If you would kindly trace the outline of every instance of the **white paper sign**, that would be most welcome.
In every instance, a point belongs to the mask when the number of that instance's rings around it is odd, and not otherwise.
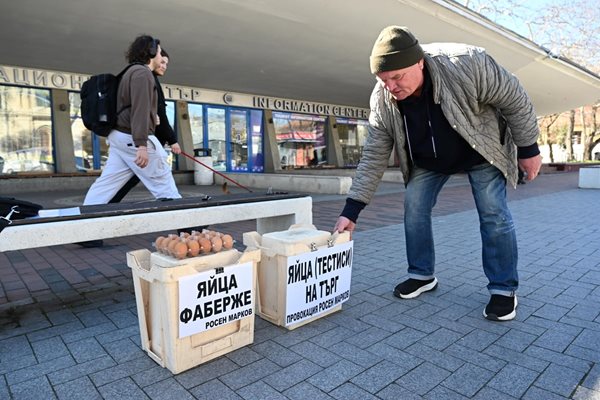
[[[323,248],[316,251],[288,257],[287,262],[287,273],[286,277],[287,289],[285,326],[295,324],[308,318],[321,314],[338,305],[348,300],[350,292],[353,249],[353,240],[328,248]]]
[[[184,277],[179,280],[179,339],[230,323],[253,314],[254,295],[253,290],[253,265],[251,261],[246,263],[223,267]]]
[[[39,210],[38,215],[39,218],[55,217],[64,216],[76,216],[81,214],[79,207],[71,207],[73,208],[50,209],[45,209]]]

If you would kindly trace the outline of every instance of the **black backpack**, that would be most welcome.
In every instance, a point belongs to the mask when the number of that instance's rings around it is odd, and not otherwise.
[[[117,93],[119,84],[122,77],[129,68],[134,65],[142,65],[138,63],[127,65],[117,76],[109,73],[91,76],[88,80],[83,83],[80,94],[81,102],[81,117],[86,128],[100,136],[106,137],[116,125],[117,117],[122,111],[130,106],[126,106],[117,111]]]

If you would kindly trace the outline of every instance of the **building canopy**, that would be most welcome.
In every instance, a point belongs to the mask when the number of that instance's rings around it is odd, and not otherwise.
[[[551,56],[539,46],[486,20],[453,2],[442,0],[301,0],[160,0],[56,0],[48,3],[35,0],[6,1],[0,14],[0,35],[4,40],[0,64],[81,73],[118,72],[125,64],[124,51],[136,35],[146,33],[158,37],[171,56],[169,70],[162,82],[194,87],[320,102],[366,108],[375,78],[370,74],[368,58],[373,42],[383,27],[394,24],[408,26],[422,43],[448,41],[468,43],[484,47],[496,59],[519,78],[533,99],[536,111],[540,115],[563,111],[596,101],[600,96],[600,77],[571,62]]]

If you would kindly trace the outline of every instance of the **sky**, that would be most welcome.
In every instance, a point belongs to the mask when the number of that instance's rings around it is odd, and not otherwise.
[[[543,9],[547,6],[556,3],[558,0],[528,0],[521,3],[524,7],[519,11],[523,13],[518,16],[523,20],[532,19],[536,14],[540,14]],[[506,0],[454,0],[477,11],[479,7],[492,3],[499,9],[510,9],[511,5],[511,2]],[[498,19],[494,19],[491,15],[485,15],[486,17],[503,26],[525,37],[529,38],[529,33],[526,28],[515,19],[508,17]]]
[[[550,50],[554,53],[566,56],[572,60],[595,71],[600,71],[600,26],[599,17],[600,0],[593,0],[585,2],[573,2],[566,0],[454,0],[459,3],[479,12],[492,21]],[[540,21],[543,16],[549,15],[543,11],[553,5],[565,10],[558,17],[550,19],[545,25],[533,24],[533,37],[525,21]],[[497,10],[513,11],[517,16],[504,15],[480,11],[482,6],[493,7]],[[582,6],[587,8],[572,8]]]

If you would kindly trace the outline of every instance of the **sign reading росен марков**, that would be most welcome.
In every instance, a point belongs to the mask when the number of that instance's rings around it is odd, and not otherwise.
[[[231,322],[253,315],[254,304],[253,281],[253,262],[240,264],[223,267],[183,277],[179,281],[179,338],[185,337],[212,329]]]
[[[287,288],[285,326],[295,324],[312,317],[319,315],[348,300],[350,291],[353,249],[353,240],[332,247],[322,248],[316,251],[288,257],[287,262]]]

